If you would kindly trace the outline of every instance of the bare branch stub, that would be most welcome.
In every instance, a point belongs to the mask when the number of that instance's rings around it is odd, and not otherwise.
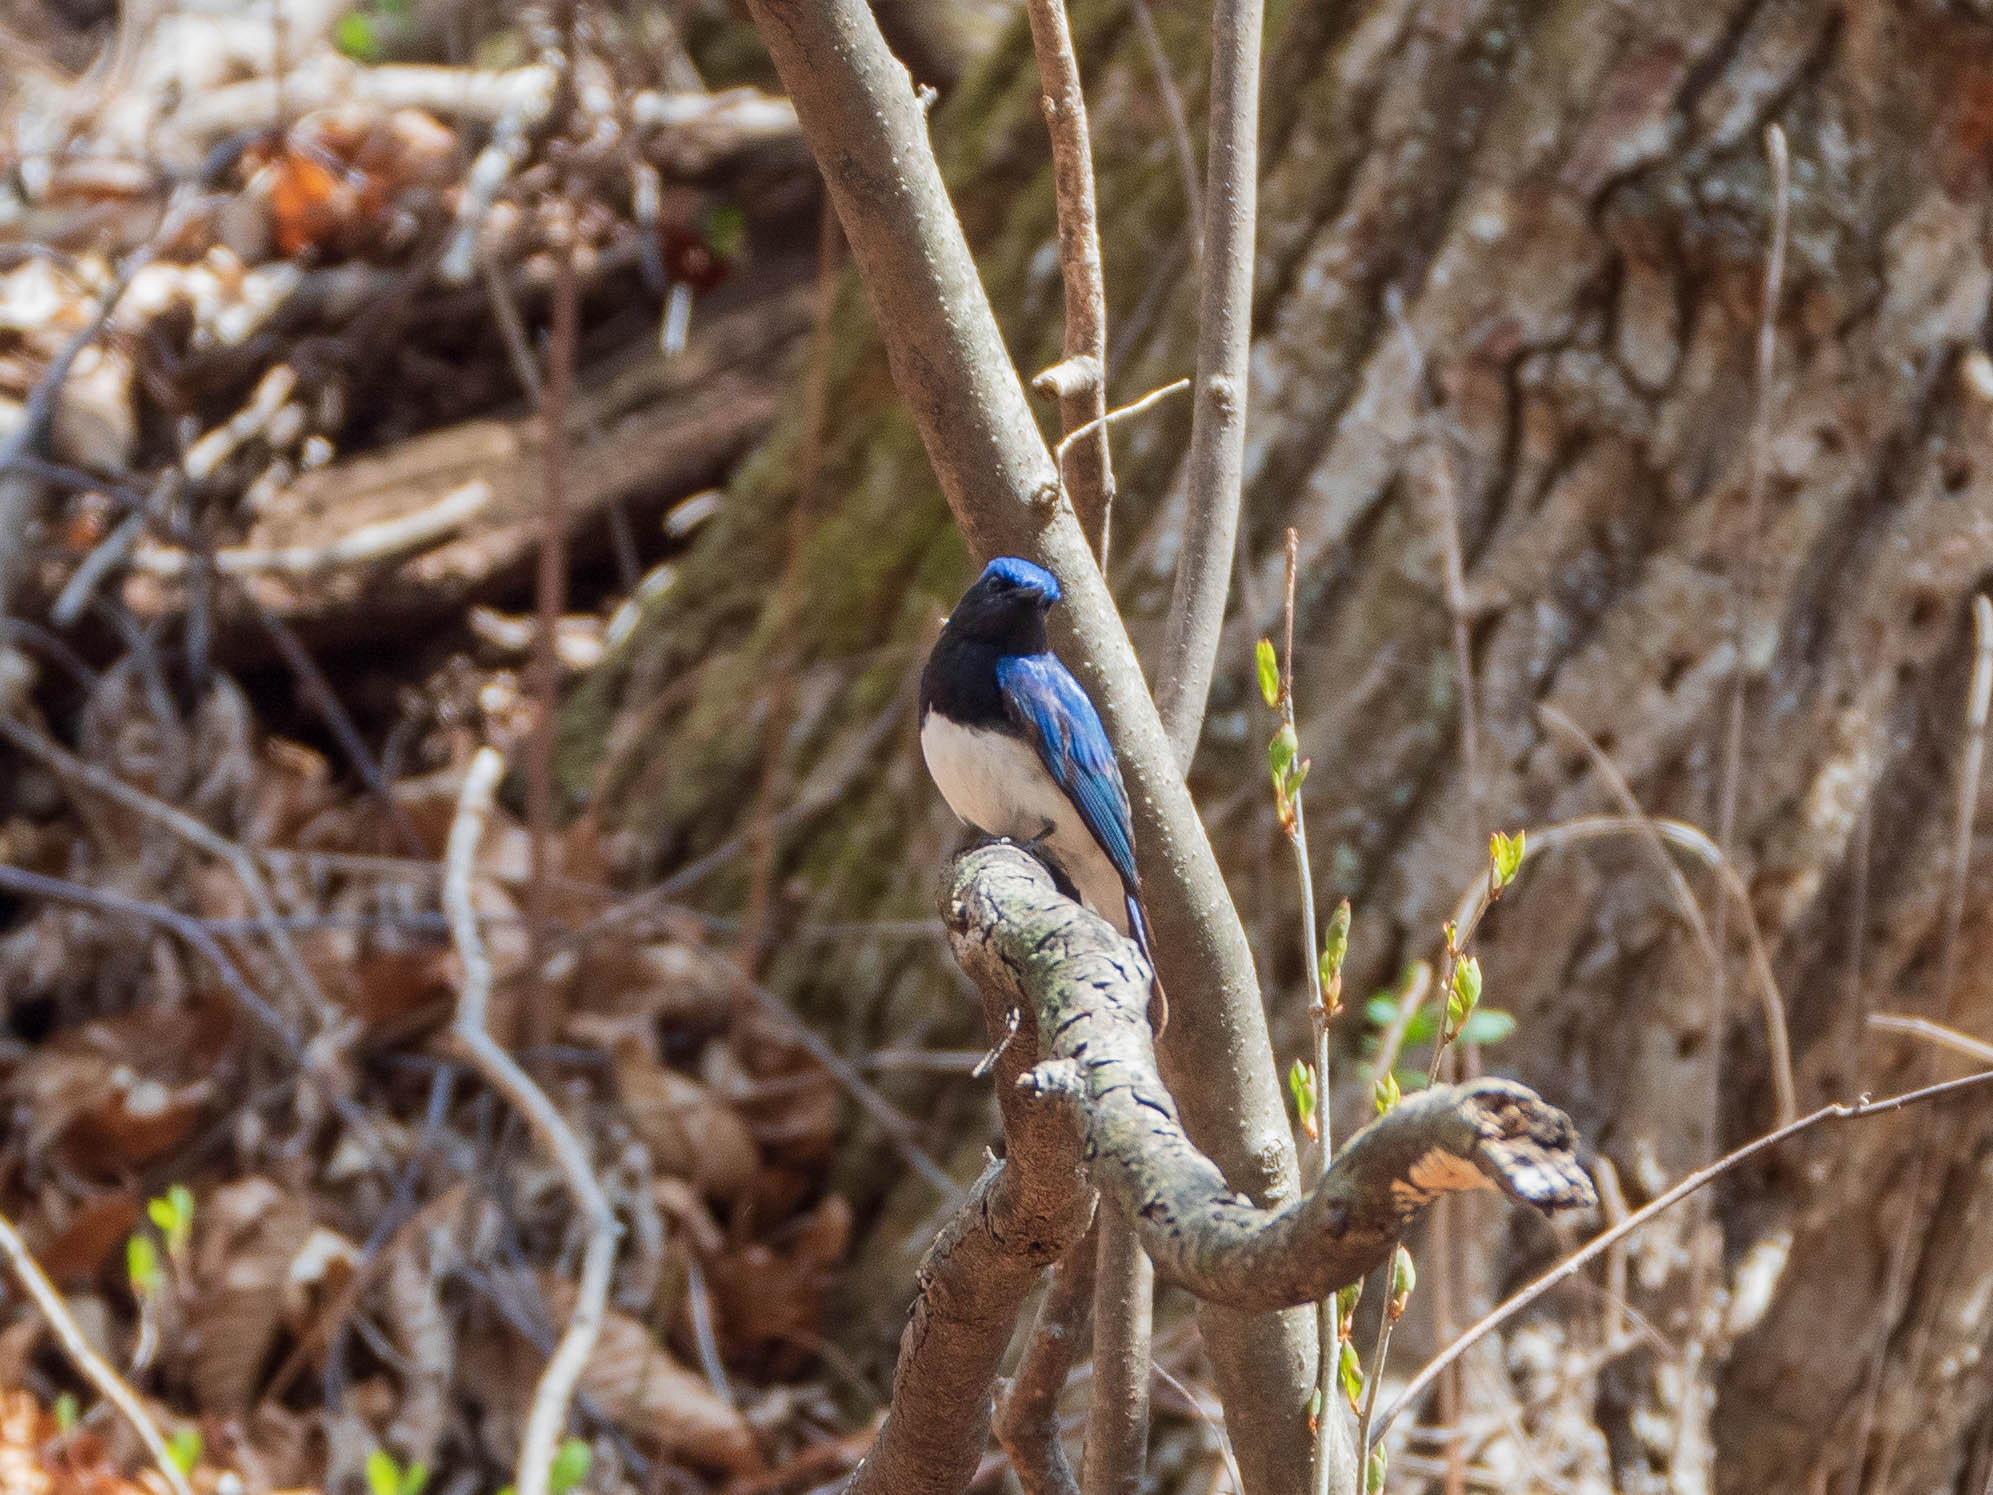
[[[995,844],[970,852],[956,863],[947,917],[957,957],[985,991],[1034,1008],[1047,1056],[1021,1079],[1029,1094],[1056,1098],[1074,1112],[1095,1181],[1133,1220],[1160,1275],[1208,1301],[1257,1312],[1317,1301],[1382,1263],[1407,1220],[1440,1194],[1489,1186],[1546,1211],[1591,1205],[1596,1195],[1576,1156],[1577,1134],[1569,1118],[1520,1084],[1493,1078],[1421,1091],[1353,1137],[1314,1192],[1277,1210],[1262,1209],[1227,1187],[1218,1168],[1184,1136],[1174,1101],[1156,1073],[1146,1014],[1146,972],[1133,946],[1055,890],[1048,873],[1018,848]]]

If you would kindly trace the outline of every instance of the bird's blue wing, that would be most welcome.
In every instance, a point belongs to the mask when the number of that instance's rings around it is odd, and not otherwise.
[[[1093,837],[1115,867],[1132,899],[1139,887],[1135,861],[1129,801],[1113,750],[1095,708],[1078,682],[1054,655],[1005,655],[996,662],[997,681],[1006,713],[1028,736],[1049,773],[1078,810]]]

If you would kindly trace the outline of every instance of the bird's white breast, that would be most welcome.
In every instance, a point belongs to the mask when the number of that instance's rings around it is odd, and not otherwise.
[[[1123,933],[1128,933],[1125,903],[1118,873],[1093,838],[1075,806],[1052,779],[1029,742],[1013,734],[959,724],[929,710],[921,725],[921,746],[930,774],[955,816],[988,835],[1026,842],[1042,842],[1079,891],[1084,902]]]

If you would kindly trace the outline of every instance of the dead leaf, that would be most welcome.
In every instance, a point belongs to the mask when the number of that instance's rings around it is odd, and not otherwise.
[[[282,1189],[266,1178],[252,1177],[224,1186],[200,1203],[192,1291],[188,1309],[188,1369],[200,1406],[215,1412],[240,1412],[253,1403],[283,1321],[292,1266],[314,1231],[310,1208],[303,1196]]]
[[[649,1146],[654,1165],[665,1174],[688,1178],[718,1199],[734,1199],[751,1184],[760,1164],[760,1150],[740,1115],[701,1084],[658,1062],[643,1039],[627,1033],[614,1044],[613,1067],[619,1097],[635,1132]]]
[[[736,1475],[752,1475],[766,1467],[745,1417],[683,1365],[637,1320],[610,1309],[580,1385],[606,1413],[620,1422],[635,1440],[662,1454],[680,1456],[704,1467]],[[549,1291],[549,1308],[563,1325],[572,1308],[573,1288],[560,1282]]]

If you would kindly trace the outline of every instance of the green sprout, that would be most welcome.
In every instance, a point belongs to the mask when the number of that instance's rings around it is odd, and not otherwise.
[[[148,1298],[158,1291],[164,1281],[158,1250],[151,1236],[143,1232],[136,1232],[128,1239],[126,1245],[127,1276],[134,1294],[142,1299]]]
[[[182,1475],[191,1475],[199,1464],[204,1448],[204,1439],[199,1429],[190,1425],[184,1425],[175,1429],[167,1443],[167,1452],[171,1461]]]
[[[1288,1087],[1300,1125],[1311,1138],[1319,1138],[1317,1119],[1317,1093],[1316,1078],[1312,1067],[1297,1059],[1291,1065],[1287,1075]]]
[[[1358,1410],[1363,1380],[1358,1352],[1351,1338],[1346,1335],[1342,1337],[1339,1355],[1338,1372],[1342,1387],[1353,1411]]]
[[[1375,1082],[1373,1097],[1377,1113],[1381,1116],[1387,1114],[1396,1108],[1401,1099],[1402,1093],[1401,1087],[1395,1073],[1387,1072]]]
[[[1275,649],[1270,639],[1262,638],[1256,644],[1255,659],[1257,678],[1263,699],[1269,709],[1277,709],[1280,703],[1280,681]]]
[[[1371,1451],[1367,1465],[1365,1483],[1366,1495],[1380,1495],[1384,1488],[1388,1464],[1388,1455],[1385,1447],[1381,1443]]]
[[[563,1441],[554,1458],[549,1475],[549,1495],[569,1495],[586,1477],[592,1464],[592,1449],[584,1439],[570,1438]]]
[[[80,1405],[76,1396],[72,1392],[65,1391],[58,1394],[54,1402],[53,1411],[59,1434],[67,1435],[76,1428],[80,1420]]]
[[[368,1456],[365,1467],[365,1476],[370,1495],[420,1495],[430,1477],[430,1468],[422,1461],[414,1461],[405,1468],[386,1449],[376,1448]]]
[[[1457,962],[1453,971],[1447,1001],[1447,1036],[1451,1038],[1459,1035],[1467,1019],[1478,1006],[1482,990],[1482,972],[1477,958],[1463,955]]]
[[[1351,917],[1351,907],[1348,899],[1343,899],[1331,915],[1325,932],[1318,967],[1325,1007],[1332,1014],[1341,1009],[1341,972],[1348,948]]]
[[[175,1183],[169,1187],[165,1194],[148,1201],[145,1213],[164,1239],[168,1255],[176,1267],[184,1268],[191,1242],[195,1204],[191,1190],[185,1184]]]
[[[1392,1266],[1390,1316],[1394,1319],[1402,1315],[1407,1302],[1416,1285],[1416,1272],[1412,1256],[1404,1246],[1400,1243],[1395,1249]]]
[[[1491,834],[1490,853],[1493,881],[1493,890],[1496,894],[1511,883],[1517,875],[1526,854],[1526,831],[1519,830],[1512,838],[1498,831]]]

